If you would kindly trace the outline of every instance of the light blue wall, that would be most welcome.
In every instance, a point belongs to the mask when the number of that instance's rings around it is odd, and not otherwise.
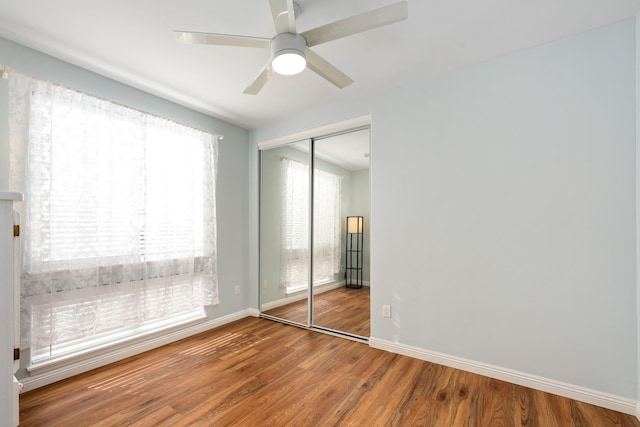
[[[211,132],[223,134],[225,138],[219,144],[217,186],[218,262],[220,305],[209,307],[208,314],[211,319],[243,310],[249,305],[248,274],[248,218],[249,200],[246,196],[248,192],[248,181],[249,133],[245,130],[109,79],[1,38],[0,39],[0,63],[25,74],[52,81],[123,104]],[[7,112],[8,80],[0,80],[0,192],[8,189],[9,153]],[[244,290],[240,296],[234,294],[234,286],[241,286]]]
[[[253,144],[370,113],[372,118],[371,165],[371,223],[372,337],[495,365],[631,399],[637,399],[637,341],[635,255],[635,128],[634,21],[625,21],[372,96],[315,109],[251,132]],[[380,305],[392,304],[393,318],[382,318]],[[251,227],[256,228],[257,214],[253,192]],[[258,170],[254,148],[250,171]],[[249,280],[257,284],[253,269]]]

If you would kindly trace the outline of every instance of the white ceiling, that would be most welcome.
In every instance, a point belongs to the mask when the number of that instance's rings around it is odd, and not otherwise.
[[[319,158],[331,163],[335,164],[347,170],[354,171],[369,169],[369,129],[363,129],[357,131],[345,133],[327,138],[317,140],[315,146],[315,155]]]
[[[267,50],[235,47],[179,45],[174,41],[173,30],[181,30],[272,37],[275,33],[267,0],[109,0],[0,0],[0,36],[17,42],[235,124],[250,129],[284,118],[301,110],[375,92],[543,43],[572,34],[633,17],[640,7],[639,0],[409,0],[409,17],[406,21],[318,46],[313,49],[353,79],[355,83],[345,89],[339,90],[309,70],[295,76],[274,76],[257,96],[243,95],[243,90],[262,68],[269,55]],[[397,0],[300,0],[304,10],[296,23],[299,32],[392,3]]]
[[[315,157],[350,171],[357,171],[364,170],[369,168],[369,146],[370,140],[369,129],[367,128],[315,140],[314,153]],[[309,149],[309,144],[307,139],[299,142],[292,143],[291,146],[303,152],[308,153]]]

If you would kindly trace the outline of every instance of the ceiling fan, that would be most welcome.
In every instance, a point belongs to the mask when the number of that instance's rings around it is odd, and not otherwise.
[[[300,5],[292,0],[269,0],[270,7],[277,34],[272,39],[256,37],[210,33],[175,31],[176,41],[185,44],[200,44],[264,48],[270,48],[272,55],[259,74],[244,90],[245,94],[255,95],[262,89],[273,72],[286,75],[297,74],[307,67],[341,89],[351,84],[353,80],[308,48],[327,42],[358,33],[370,30],[406,19],[408,15],[407,2],[403,1],[331,23],[297,34],[296,27],[295,14],[301,11]]]

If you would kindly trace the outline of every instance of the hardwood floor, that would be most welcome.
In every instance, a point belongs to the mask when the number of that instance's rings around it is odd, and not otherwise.
[[[364,344],[263,319],[247,318],[233,323],[84,374],[20,395],[20,426],[292,426],[573,426],[640,426],[635,417],[493,379],[374,349]]]
[[[323,327],[356,335],[367,338],[370,336],[370,287],[365,287],[358,289],[349,289],[342,287],[332,290],[314,295],[314,324]],[[300,323],[307,324],[307,317],[308,303],[306,299],[269,310],[265,314]]]
[[[349,289],[342,287],[330,291],[315,295],[314,298],[314,323],[315,325],[364,337],[368,339],[370,335],[370,287],[363,287],[359,289]]]

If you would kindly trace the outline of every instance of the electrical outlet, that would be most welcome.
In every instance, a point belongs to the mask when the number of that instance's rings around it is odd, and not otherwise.
[[[268,282],[266,279],[262,281],[262,288],[264,289],[268,288]]]
[[[236,295],[240,295],[241,291],[241,287],[239,286],[235,286],[234,290],[235,294]]]
[[[382,308],[382,315],[385,317],[390,318],[392,317],[391,312],[391,306],[389,305],[383,305]]]

